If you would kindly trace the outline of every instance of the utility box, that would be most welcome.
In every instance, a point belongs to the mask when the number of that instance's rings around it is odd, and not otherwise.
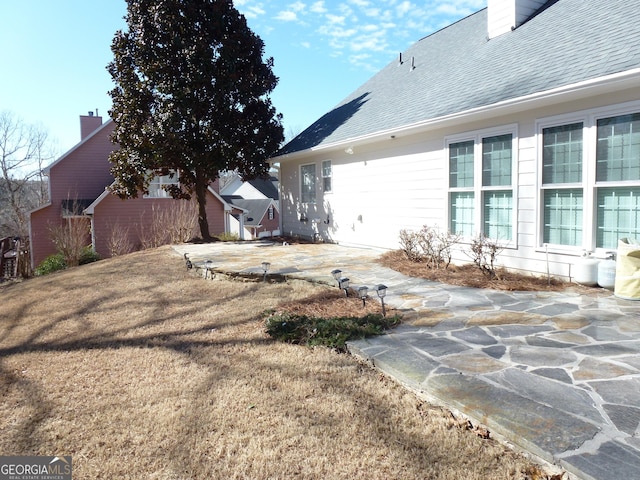
[[[636,239],[622,238],[618,243],[614,295],[617,297],[630,300],[640,300],[640,244]]]

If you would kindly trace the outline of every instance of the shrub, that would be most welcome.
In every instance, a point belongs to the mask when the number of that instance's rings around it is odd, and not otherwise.
[[[406,230],[400,230],[400,244],[401,250],[410,261],[417,262],[425,262],[429,268],[438,269],[442,267],[448,268],[452,259],[452,247],[459,242],[460,236],[449,232],[441,232],[438,228],[425,225],[419,232],[413,232]]]
[[[400,231],[400,248],[401,250],[407,258],[409,260],[413,262],[419,262],[422,260],[422,256],[420,252],[420,247],[418,233],[404,229]]]
[[[397,325],[400,321],[400,316],[385,317],[379,314],[369,314],[363,317],[344,317],[324,318],[312,317],[287,313],[273,313],[266,319],[266,331],[271,337],[284,342],[311,346],[320,345],[344,351],[346,350],[346,342],[350,340],[383,334],[385,330]]]
[[[68,266],[62,253],[56,253],[45,258],[35,269],[35,275],[40,276],[48,274],[57,271],[66,269]],[[79,266],[97,261],[101,259],[99,255],[93,250],[91,246],[85,246],[82,250],[79,260]]]
[[[228,242],[239,241],[240,239],[239,235],[237,233],[231,232],[224,232],[217,235],[216,234],[216,238],[220,241],[224,242]]]
[[[485,276],[493,279],[498,277],[495,264],[497,257],[503,249],[496,240],[490,239],[480,232],[472,241],[470,245],[468,254],[475,264]]]
[[[85,246],[82,251],[79,261],[79,265],[82,265],[90,263],[95,262],[101,259],[97,252],[95,252],[91,246]]]
[[[65,264],[70,267],[77,266],[80,264],[80,259],[89,240],[90,230],[90,223],[88,218],[84,217],[70,217],[63,223],[59,225],[54,225],[49,227],[51,238],[59,253],[63,256]]]
[[[63,255],[59,253],[56,253],[45,258],[36,268],[34,272],[36,276],[40,276],[44,275],[67,268]]]
[[[121,226],[117,220],[116,222],[108,227],[110,232],[107,242],[107,246],[110,256],[113,257],[130,253],[134,247],[129,238],[129,226]]]

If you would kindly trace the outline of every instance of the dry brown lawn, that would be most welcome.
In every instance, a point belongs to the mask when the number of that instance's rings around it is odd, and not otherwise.
[[[330,479],[519,479],[548,477],[530,461],[492,439],[483,439],[443,409],[426,404],[411,393],[350,356],[324,349],[277,343],[265,335],[261,312],[282,302],[297,303],[327,289],[302,282],[272,284],[202,279],[184,269],[183,260],[166,247],[99,262],[0,288],[0,455],[73,455],[74,479]]]

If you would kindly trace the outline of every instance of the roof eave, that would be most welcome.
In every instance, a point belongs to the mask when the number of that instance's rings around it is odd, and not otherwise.
[[[559,96],[563,102],[602,94],[612,91],[617,91],[638,86],[640,79],[640,68],[636,68],[627,71],[600,77],[531,94],[475,108],[425,120],[397,128],[388,129],[357,137],[350,138],[336,142],[323,144],[303,150],[271,158],[270,162],[292,161],[306,157],[311,154],[321,152],[329,152],[395,138],[420,133],[434,129],[469,121],[474,121],[551,105],[558,102]]]

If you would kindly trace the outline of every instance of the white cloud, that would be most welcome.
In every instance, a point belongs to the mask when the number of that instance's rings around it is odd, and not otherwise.
[[[327,10],[324,5],[324,1],[320,0],[313,3],[310,8],[311,12],[316,13],[322,14],[327,12]]]
[[[345,16],[341,16],[332,14],[327,14],[326,17],[330,24],[338,24],[343,25],[345,22]]]
[[[297,1],[296,2],[290,5],[290,7],[293,11],[298,12],[303,12],[306,8],[306,4],[302,3],[304,2]]]
[[[366,0],[349,0],[349,4],[350,3],[359,7],[364,8],[368,7],[370,4],[370,2]]]
[[[410,1],[402,1],[396,8],[397,16],[402,17],[410,11],[411,11],[413,7]]]
[[[266,13],[264,9],[257,5],[253,6],[249,6],[244,13],[244,14],[247,18],[254,19],[265,14]]]
[[[275,19],[282,21],[290,22],[293,21],[297,21],[297,15],[295,12],[291,11],[280,11],[275,17]]]
[[[300,43],[301,46],[308,49],[312,47],[311,46],[310,42],[305,41]]]

